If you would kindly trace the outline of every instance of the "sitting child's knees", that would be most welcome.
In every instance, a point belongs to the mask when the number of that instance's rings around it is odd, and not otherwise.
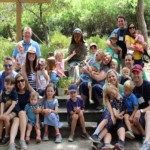
[[[72,116],[72,120],[78,120],[79,117],[78,114],[73,114]]]

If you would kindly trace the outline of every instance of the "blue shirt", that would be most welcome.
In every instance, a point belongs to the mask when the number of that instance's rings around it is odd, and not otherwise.
[[[21,41],[24,47],[24,50],[27,51],[30,46],[32,46],[36,48],[36,53],[37,57],[40,57],[41,55],[41,53],[39,45],[37,42],[31,39],[30,42],[31,43],[25,43],[24,40]],[[17,48],[15,46],[15,48],[12,55],[14,57],[16,57],[18,52]]]
[[[122,95],[124,100],[126,104],[127,112],[133,112],[134,110],[134,106],[138,106],[138,101],[136,96],[134,96],[136,95],[132,93],[128,96],[125,96],[124,93]]]

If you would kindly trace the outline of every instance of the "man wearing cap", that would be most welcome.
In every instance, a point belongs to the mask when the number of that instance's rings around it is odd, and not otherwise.
[[[142,70],[142,66],[137,64],[133,66],[132,71],[133,76],[133,80],[135,84],[135,87],[133,92],[136,96],[138,99],[139,105],[139,109],[135,114],[133,121],[135,127],[133,129],[134,132],[137,133],[142,134],[144,142],[143,143],[142,148],[141,146],[140,150],[150,150],[150,93],[149,95],[150,89],[150,82],[145,80],[144,81],[142,77],[143,75]],[[144,124],[145,126],[145,132],[144,129]],[[135,128],[136,126],[136,130]],[[144,136],[145,134],[145,138]]]
[[[32,29],[29,27],[25,27],[23,33],[23,40],[21,41],[24,47],[24,50],[27,51],[30,46],[32,46],[36,48],[36,53],[37,57],[41,57],[41,53],[39,45],[37,42],[31,39],[32,35]],[[12,55],[13,55],[13,56],[15,59],[18,52],[17,48],[15,48]]]
[[[125,26],[125,22],[126,24],[125,18],[122,16],[118,16],[117,18],[118,24],[118,28],[113,30],[114,31],[110,34],[115,33],[117,34],[117,45],[119,45],[121,47],[122,51],[122,62],[121,60],[122,67],[124,66],[124,62],[125,56],[127,52],[127,50],[125,42],[125,36],[127,33],[127,28]],[[118,53],[118,48],[114,47],[111,43],[110,38],[110,36],[106,43],[110,48],[114,50],[115,53]]]

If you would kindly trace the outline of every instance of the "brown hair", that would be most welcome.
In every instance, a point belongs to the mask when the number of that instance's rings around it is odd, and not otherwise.
[[[46,86],[44,94],[44,98],[46,101],[47,97],[46,93],[48,88],[51,87],[54,89],[55,92],[55,87],[53,83],[50,83]],[[54,99],[55,95],[55,93],[53,97]]]
[[[13,76],[9,75],[10,76],[6,76],[5,81],[6,83],[11,84],[15,84],[15,78]]]

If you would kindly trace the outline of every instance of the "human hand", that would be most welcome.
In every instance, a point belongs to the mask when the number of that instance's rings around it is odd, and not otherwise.
[[[47,115],[51,113],[53,111],[50,109],[44,109],[43,111],[45,115]]]
[[[41,107],[39,107],[35,109],[34,108],[32,109],[34,113],[38,114],[41,113],[42,110]]]
[[[114,116],[112,115],[111,114],[111,118],[114,126],[116,124],[116,120]]]

